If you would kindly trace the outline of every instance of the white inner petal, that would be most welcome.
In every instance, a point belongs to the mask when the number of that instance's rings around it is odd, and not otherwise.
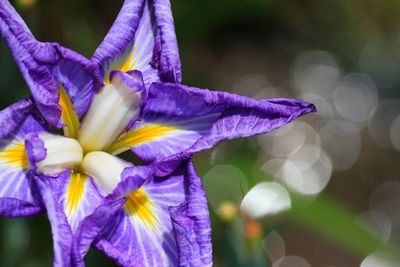
[[[81,171],[89,175],[94,179],[96,184],[103,190],[102,194],[106,195],[110,194],[117,186],[121,179],[121,174],[125,168],[131,166],[130,164],[116,157],[104,152],[91,152],[85,156],[81,165]]]
[[[85,152],[105,150],[122,132],[127,127],[128,123],[138,115],[140,103],[140,92],[138,92],[136,88],[131,88],[127,86],[122,82],[116,78],[116,80],[102,88],[99,93],[97,93],[84,119],[78,134],[78,139]]]
[[[83,156],[83,151],[80,145],[77,140],[70,138],[59,136],[46,134],[44,135],[40,135],[40,139],[43,140],[46,151],[46,158],[36,164],[38,172],[43,173],[49,175],[55,175],[60,173],[66,170],[71,170],[78,166],[82,160]]]

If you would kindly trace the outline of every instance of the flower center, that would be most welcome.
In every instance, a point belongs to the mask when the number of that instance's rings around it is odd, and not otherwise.
[[[84,158],[80,167],[81,171],[93,177],[96,183],[102,190],[104,195],[110,194],[116,187],[120,181],[121,174],[124,169],[132,165],[116,157],[104,152],[92,152],[87,154]]]
[[[141,91],[143,87],[141,77],[137,78],[124,73],[115,73],[111,78],[111,83],[105,86],[96,94],[79,130],[77,138],[85,152],[96,151],[101,151],[109,147],[131,122],[137,118],[139,111],[141,99]]]
[[[51,176],[55,176],[64,171],[73,171],[86,174],[92,177],[101,190],[104,195],[110,194],[120,181],[122,171],[127,167],[132,165],[116,157],[101,151],[91,152],[84,155],[83,150],[77,140],[57,135],[41,134],[27,139],[26,146],[27,155],[31,166],[36,172]]]
[[[111,79],[111,83],[106,85],[96,94],[88,111],[83,120],[78,132],[76,139],[50,134],[36,134],[28,137],[25,142],[25,149],[27,157],[31,166],[36,172],[52,176],[56,176],[64,171],[70,171],[81,172],[90,175],[105,194],[110,194],[120,181],[122,170],[131,165],[103,151],[112,145],[130,124],[132,122],[137,119],[140,110],[141,98],[143,88],[143,81],[141,75],[136,72],[128,73],[114,72],[110,75]]]

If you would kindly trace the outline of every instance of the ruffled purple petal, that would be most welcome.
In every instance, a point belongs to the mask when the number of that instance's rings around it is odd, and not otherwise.
[[[26,137],[32,134],[45,131],[47,127],[37,115],[37,111],[34,107],[31,100],[22,100],[0,112],[0,206],[0,216],[13,217],[21,217],[35,215],[43,212],[41,201],[35,186],[32,182],[32,178],[29,169],[29,162],[25,152],[25,146],[24,141]]]
[[[56,180],[55,178],[35,177],[35,181],[39,189],[44,204],[46,208],[48,218],[51,224],[52,235],[53,237],[53,266],[67,267],[71,266],[71,260],[73,239],[73,235],[72,230],[67,221],[62,205],[59,205],[58,201],[54,194],[53,190],[51,190],[51,179]]]
[[[9,198],[1,197],[0,200],[0,216],[4,217],[15,218],[27,217],[31,216],[38,215],[44,212],[43,208],[37,204],[32,204],[31,202],[27,202],[16,198]],[[30,184],[31,190],[33,185]]]
[[[38,187],[44,204],[46,208],[51,226],[53,238],[54,256],[54,266],[84,266],[83,262],[83,258],[93,240],[106,225],[108,221],[120,207],[124,201],[104,201],[104,199],[99,193],[92,179],[88,176],[66,171],[56,178],[42,175],[33,178]]]
[[[220,141],[266,133],[285,125],[294,119],[304,114],[315,111],[315,107],[311,104],[295,99],[267,99],[257,100],[232,94],[199,89],[171,83],[155,83],[150,87],[147,102],[140,118],[129,131],[127,136],[140,136],[140,138],[130,138],[131,149],[145,162],[162,161],[166,164],[159,165],[159,169],[165,168],[165,172],[158,172],[158,175],[164,175],[183,160],[190,158],[193,154],[212,147]],[[118,142],[125,145],[130,142]]]
[[[97,237],[106,227],[114,218],[115,214],[121,210],[124,203],[126,199],[120,199],[118,200],[105,200],[104,204],[96,208],[94,212],[83,220],[78,229],[74,237],[74,243],[73,247],[72,256],[73,266],[85,266],[83,259],[87,252],[91,244]]]
[[[174,232],[178,248],[179,256],[179,266],[201,267],[212,266],[212,253],[211,230],[210,220],[206,196],[202,183],[195,170],[192,163],[190,162],[188,170],[189,188],[186,202],[178,207],[171,207],[171,217],[172,219]]]
[[[157,23],[157,26],[159,30],[159,39],[157,42],[160,52],[159,60],[160,75],[162,81],[171,82],[175,82],[180,83],[182,78],[180,61],[179,52],[175,31],[174,23],[171,10],[170,1],[168,0],[154,0],[154,10]]]
[[[105,75],[107,71],[111,71],[109,68],[113,61],[117,61],[121,59],[121,57],[132,41],[139,24],[141,14],[143,11],[144,0],[126,0],[124,3],[114,23],[103,41],[94,53],[92,60],[104,68],[102,74]]]
[[[0,112],[0,138],[3,139],[9,135],[13,132],[17,131],[27,118],[34,114],[35,109],[31,99],[26,99],[18,102],[8,107]],[[32,126],[33,130],[37,126]],[[28,125],[27,128],[31,128]]]
[[[169,1],[130,0],[126,0],[117,18],[109,32],[102,43],[96,51],[92,59],[101,66],[106,80],[111,70],[120,70],[124,72],[135,69],[142,72],[146,86],[150,85],[152,82],[160,80],[174,82],[179,82],[181,78],[181,74],[179,57],[172,16]]]
[[[35,59],[41,64],[46,65],[46,66],[51,74],[57,82],[59,84],[65,88],[72,102],[78,116],[81,117],[86,113],[90,105],[95,92],[103,86],[103,80],[100,74],[100,71],[97,65],[84,57],[83,56],[56,43],[47,43],[49,48],[54,55],[54,57],[48,58],[42,55],[35,55]],[[56,95],[60,95],[58,91]]]
[[[0,2],[0,31],[16,62],[20,69],[23,76],[29,87],[38,109],[50,124],[57,127],[62,127],[64,123],[60,120],[61,112],[61,108],[59,104],[59,85],[63,86],[69,94],[75,107],[77,114],[82,116],[90,104],[92,98],[93,92],[101,86],[102,82],[97,65],[74,52],[60,46],[54,43],[42,43],[37,41],[31,33],[20,16],[7,0],[4,0]]]
[[[37,42],[21,18],[7,0],[0,1],[0,31],[15,60],[21,71],[23,76],[29,87],[38,109],[51,124],[55,126],[58,124],[61,113],[61,109],[58,104],[58,89],[57,84],[48,72],[46,67],[39,65],[33,57],[33,53],[40,53],[47,54],[43,50],[47,49],[38,42]]]
[[[134,167],[129,167],[124,170],[121,175],[121,181],[118,185],[113,191],[107,198],[111,200],[112,199],[118,199],[126,197],[130,193],[138,189],[148,180],[152,177],[154,171],[152,167],[146,166],[132,166]]]
[[[186,198],[187,184],[186,178],[187,170],[187,164],[183,164],[175,172],[167,177],[151,177],[143,181],[144,178],[152,173],[152,169],[147,167],[134,167],[126,169],[123,174],[123,180],[112,195],[117,196],[121,194],[126,196],[127,200],[123,208],[119,211],[110,225],[99,238],[95,242],[95,247],[99,250],[107,255],[122,266],[178,266],[179,258],[169,210],[169,206],[177,206],[185,202]]]
[[[137,71],[122,72],[120,71],[111,71],[110,74],[110,81],[111,81],[118,76],[118,78],[122,81],[124,85],[128,86],[130,88],[134,88],[138,90],[143,90],[144,85],[143,82],[143,78],[141,72]]]
[[[37,133],[33,133],[28,135],[27,135],[25,139],[25,153],[27,157],[30,167],[31,170],[36,171],[36,164],[46,158],[47,153],[44,142],[40,139],[38,134]]]

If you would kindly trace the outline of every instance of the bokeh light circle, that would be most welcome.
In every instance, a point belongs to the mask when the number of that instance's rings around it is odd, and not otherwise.
[[[330,160],[326,154],[321,150],[318,160],[312,165],[308,168],[302,170],[300,166],[293,161],[287,160],[283,165],[278,171],[276,175],[286,184],[293,190],[299,193],[306,195],[315,195],[321,192],[327,185],[330,179],[332,172],[332,165]]]
[[[293,85],[298,92],[300,97],[304,94],[313,94],[321,96],[326,99],[332,92],[341,75],[334,58],[328,53],[324,51],[307,51],[299,55],[294,64],[293,71]]]
[[[356,223],[361,226],[372,234],[376,236],[381,240],[384,242],[388,242],[390,238],[392,229],[392,224],[390,219],[388,216],[381,212],[375,211],[369,211],[363,213],[358,216],[355,220]]]
[[[345,121],[332,121],[326,125],[321,129],[319,133],[321,140],[322,146],[328,155],[331,160],[333,165],[333,169],[338,170],[345,170],[353,166],[353,165],[357,160],[360,154],[361,150],[361,138],[359,133],[358,128],[349,122]]]
[[[392,143],[394,147],[397,151],[400,151],[400,113],[394,120],[390,128],[390,138]]]
[[[286,255],[286,250],[285,243],[283,239],[279,234],[279,233],[275,231],[271,231],[268,235],[262,242],[261,244],[263,249],[268,256],[269,260],[272,262],[274,262],[283,257]]]
[[[334,91],[333,98],[334,104],[337,111],[344,119],[354,122],[362,122],[367,121],[371,113],[378,103],[378,95],[376,87],[374,83],[368,75],[358,73],[354,73],[344,77]]]
[[[300,257],[296,256],[285,256],[273,263],[272,267],[311,267],[311,265],[304,259]]]
[[[400,113],[400,100],[389,99],[381,101],[375,109],[369,121],[368,127],[369,133],[374,142],[382,147],[387,148],[392,148],[391,132],[391,128],[393,123],[396,118]]]

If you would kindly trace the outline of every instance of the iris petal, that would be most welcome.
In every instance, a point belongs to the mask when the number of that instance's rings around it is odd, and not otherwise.
[[[4,142],[6,146],[0,151],[0,164],[7,165],[14,169],[24,170],[29,168],[29,164],[28,159],[25,153],[25,146],[24,141],[23,139],[19,139],[19,141],[17,137],[17,140],[9,142],[7,141],[2,141]]]
[[[119,64],[115,69],[120,71],[125,72],[132,70],[138,70],[143,73],[144,80],[147,87],[152,82],[159,80],[157,70],[150,64],[153,60],[153,53],[155,49],[155,38],[156,26],[150,10],[150,6],[146,0],[145,4],[139,25],[134,38],[133,42],[129,44]]]
[[[77,231],[79,224],[83,221],[85,217],[91,214],[100,203],[102,203],[102,198],[97,189],[91,177],[76,171],[72,171],[70,172],[66,172],[59,176],[56,183],[53,182],[54,179],[49,182],[49,186],[54,192],[56,198],[71,227],[74,234]]]
[[[172,15],[169,1],[130,0],[126,0],[117,18],[109,32],[102,43],[96,51],[92,59],[102,67],[104,76],[106,83],[108,80],[109,72],[113,70],[119,70],[124,72],[135,69],[142,72],[146,86],[149,86],[152,82],[161,80],[175,82],[179,82],[181,78],[181,73],[179,56]]]
[[[197,152],[210,148],[223,140],[245,137],[269,132],[285,125],[294,119],[304,114],[315,111],[315,107],[311,104],[295,99],[264,99],[256,100],[232,94],[199,89],[178,84],[166,83],[153,83],[149,90],[148,99],[140,118],[122,138],[116,142],[112,148],[113,153],[121,152],[128,146],[145,162],[162,161],[169,164],[174,161],[179,164],[180,160],[188,158]],[[165,167],[165,174],[174,169],[175,163]],[[166,165],[160,165],[160,169]]]
[[[146,179],[141,187],[138,189],[138,181],[129,186],[127,182],[130,178],[134,178],[135,170],[140,170],[139,167],[132,167],[125,170],[123,174],[123,181],[113,194],[117,192],[123,193],[127,199],[123,209],[116,215],[114,220],[102,237],[96,244],[96,247],[111,257],[123,266],[176,266],[178,263],[178,252],[169,211],[169,207],[179,205],[185,201],[187,184],[185,177],[186,169],[184,165],[173,174],[167,177],[155,177]],[[142,173],[142,177],[148,176],[148,173]],[[123,188],[125,191],[118,191]]]
[[[65,198],[65,208],[67,217],[70,218],[77,212],[79,205],[85,193],[86,183],[88,182],[88,178],[86,175],[78,173],[79,172],[74,172],[70,174],[70,179]]]
[[[34,177],[34,180],[39,190],[48,215],[52,231],[53,240],[54,262],[54,266],[79,266],[72,263],[74,261],[81,261],[80,257],[73,259],[73,250],[78,255],[84,255],[83,251],[87,250],[86,246],[79,247],[81,243],[87,241],[78,239],[82,234],[82,225],[85,224],[87,217],[92,215],[103,202],[103,198],[98,193],[96,187],[90,178],[73,172],[64,172],[56,178],[43,176],[43,175]],[[108,217],[107,213],[103,213],[103,217]],[[87,229],[89,232],[94,230]],[[96,230],[100,232],[101,228]]]
[[[108,149],[111,153],[115,155],[123,152],[130,149],[130,147],[135,147],[145,143],[153,141],[162,138],[180,129],[178,127],[160,124],[148,124],[150,125],[145,125],[139,128],[129,131],[118,140],[112,144],[112,146]]]
[[[59,103],[62,109],[62,113],[61,116],[62,120],[65,125],[64,130],[64,135],[72,138],[76,137],[76,134],[80,126],[80,124],[78,116],[75,111],[75,109],[68,94],[62,86],[60,86],[60,98]]]
[[[43,211],[40,204],[40,199],[38,199],[35,188],[32,185],[32,181],[29,171],[28,173],[29,162],[25,152],[25,145],[24,141],[25,137],[33,132],[43,132],[46,128],[34,117],[35,111],[31,100],[25,100],[17,103],[0,112],[0,215],[10,217],[28,216],[40,213]]]
[[[36,40],[21,17],[7,0],[2,0],[0,3],[0,32],[9,48],[25,80],[28,85],[38,109],[46,120],[52,125],[58,127],[64,126],[60,120],[61,112],[61,108],[59,104],[59,94],[58,84],[62,84],[71,97],[78,115],[83,115],[91,101],[93,92],[97,90],[102,84],[102,82],[97,65],[82,56],[55,43],[43,43]]]
[[[61,112],[61,110],[57,102],[57,85],[45,66],[38,64],[34,57],[34,54],[43,51],[50,52],[42,44],[35,39],[22,19],[10,3],[6,0],[0,2],[0,32],[14,57],[29,88],[36,103],[37,107],[48,121],[55,127],[58,123]]]
[[[187,175],[189,182],[189,186],[187,194],[186,202],[178,207],[174,207],[170,208],[173,227],[177,243],[179,255],[179,266],[200,266],[205,267],[213,265],[211,231],[211,226],[207,202],[206,195],[202,183],[195,170],[192,162],[189,162]]]
[[[23,208],[19,206],[20,210],[15,210],[9,209],[2,205],[4,199],[10,199],[15,198],[29,205],[35,205],[37,202],[30,187],[31,181],[28,172],[29,164],[25,152],[24,143],[23,139],[18,138],[8,141],[4,140],[0,142],[0,194],[0,214],[5,215],[23,212]],[[7,208],[4,211],[3,208]]]

